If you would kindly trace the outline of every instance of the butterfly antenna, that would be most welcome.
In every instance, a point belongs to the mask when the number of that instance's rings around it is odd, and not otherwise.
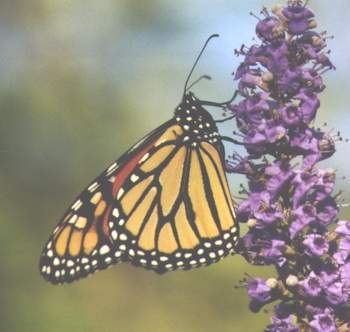
[[[185,95],[187,90],[187,86],[193,72],[199,60],[207,46],[211,39],[218,37],[219,37],[219,34],[212,34],[206,41],[199,54],[196,59],[194,63],[186,80],[184,90],[184,94],[182,95]]]

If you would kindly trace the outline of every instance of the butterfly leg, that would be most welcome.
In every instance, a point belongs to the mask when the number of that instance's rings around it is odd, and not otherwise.
[[[201,104],[205,106],[210,106],[222,108],[226,108],[235,100],[238,95],[238,90],[236,90],[230,100],[221,103],[209,101],[201,101]]]

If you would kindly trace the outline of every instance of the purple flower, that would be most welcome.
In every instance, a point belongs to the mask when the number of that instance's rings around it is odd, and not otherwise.
[[[314,16],[314,15],[309,9],[304,6],[298,5],[294,5],[296,6],[290,6],[286,7],[283,11],[284,16],[287,18],[288,22],[288,29],[291,34],[297,34],[295,35],[301,34],[307,30],[309,30],[308,29],[310,25],[310,20],[308,20]]]
[[[271,109],[268,99],[269,98],[269,94],[262,92],[250,97],[249,97],[238,104],[239,105],[232,109],[237,116],[239,120],[239,124],[238,124],[242,131],[247,132],[248,129],[247,124],[249,123],[250,128],[252,124],[256,125],[260,124],[263,119],[263,114],[269,112]]]
[[[317,275],[312,271],[308,276],[307,278],[299,282],[300,286],[302,286],[303,289],[306,295],[309,296],[314,297],[319,296],[322,290],[322,286],[321,281]]]
[[[321,332],[319,331],[328,332],[337,332],[337,329],[333,313],[328,309],[325,309],[324,313],[319,314],[315,315],[313,320],[310,323],[310,327],[312,327],[313,331],[316,332]]]
[[[309,86],[308,88],[304,88],[300,89],[300,91],[295,97],[295,99],[299,100],[301,103],[299,107],[300,113],[302,116],[304,122],[308,124],[315,118],[316,112],[320,106],[320,102],[317,96]],[[303,75],[303,79],[307,79],[308,82],[312,82],[312,81],[317,79],[319,77],[312,77],[310,74],[310,71],[306,72],[304,71]],[[306,75],[307,72],[309,75]],[[315,82],[312,83],[315,84]]]
[[[277,82],[278,87],[282,93],[284,93],[290,95],[294,95],[298,92],[302,85],[302,81],[301,80],[302,76],[302,72],[300,68],[285,68],[283,75],[279,75]]]
[[[313,167],[318,161],[322,160],[322,155],[320,149],[320,145],[319,140],[320,142],[319,134],[315,130],[308,128],[300,128],[300,130],[294,132],[291,136],[291,147],[295,150],[295,154],[296,153],[304,156],[303,164],[305,169]]]
[[[247,288],[249,297],[253,300],[265,303],[269,301],[272,297],[271,296],[271,289],[266,285],[266,281],[264,279],[258,278],[254,278],[256,279],[249,279],[247,282]]]
[[[259,145],[261,146],[265,144],[270,144],[274,143],[283,138],[286,132],[285,128],[281,126],[271,126],[266,122],[262,122],[257,128],[249,130],[246,137],[245,136],[244,142],[248,148],[254,149],[254,145]]]
[[[269,178],[266,183],[266,187],[272,197],[275,197],[281,193],[285,188],[288,183],[292,178],[294,174],[291,169],[289,164],[285,162],[277,161],[271,165],[266,167],[265,174],[269,176]]]
[[[332,270],[328,269],[321,271],[319,274],[322,284],[323,288],[325,288],[339,280],[339,273],[337,270],[331,269]]]
[[[345,288],[348,289],[350,288],[350,263],[348,263],[340,267],[340,275],[341,281]]]
[[[294,188],[293,199],[293,207],[296,208],[300,205],[304,203],[306,201],[307,195],[316,183],[316,179],[314,175],[312,173],[304,171],[296,171],[296,174],[292,182]]]
[[[340,220],[337,225],[336,232],[340,235],[347,236],[345,237],[350,237],[350,222],[345,220]]]
[[[328,252],[329,246],[327,240],[324,236],[317,234],[310,234],[305,237],[305,238],[303,242],[305,250],[305,254],[309,256],[320,256],[324,255]]]
[[[339,209],[334,199],[330,197],[328,197],[319,203],[317,207],[317,221],[322,225],[326,226],[328,225],[335,220],[339,212]]]
[[[268,226],[276,224],[282,220],[283,220],[283,214],[278,205],[274,204],[273,205],[267,206],[260,210],[254,213],[254,217],[256,218],[256,228],[264,228]]]
[[[318,201],[320,201],[324,199],[329,199],[330,194],[333,192],[335,184],[335,172],[332,170],[318,170],[316,174],[317,178],[316,188],[317,192],[315,193],[319,194],[314,198]]]
[[[316,212],[316,208],[310,204],[306,204],[299,207],[294,211],[292,212],[291,217],[292,221],[289,229],[292,240],[301,231],[312,222],[315,220]]]
[[[286,247],[286,245],[284,241],[274,239],[268,243],[265,244],[265,247],[263,251],[263,255],[267,258],[269,259],[270,258],[272,259],[280,257],[284,254]]]
[[[344,284],[341,282],[336,282],[329,285],[324,289],[326,296],[328,302],[333,305],[341,305],[346,304],[347,301],[349,297],[349,295],[344,288]]]
[[[256,32],[259,37],[263,40],[268,41],[272,41],[276,39],[277,38],[284,38],[283,27],[281,23],[277,18],[271,16],[259,21],[259,22],[256,27]]]
[[[281,115],[281,119],[284,126],[289,127],[293,126],[292,127],[296,126],[300,124],[302,120],[302,114],[300,113],[300,109],[292,103],[287,103],[284,105],[278,110]]]
[[[333,257],[338,264],[341,265],[347,263],[348,260],[350,255],[350,238],[348,237],[344,237],[339,241],[338,250],[333,256]]]
[[[251,216],[256,212],[270,205],[270,194],[266,191],[264,192],[254,193],[250,195],[249,199],[248,199],[244,201],[239,205],[237,210],[238,218],[241,221],[239,222],[243,222],[247,221],[250,216]]]

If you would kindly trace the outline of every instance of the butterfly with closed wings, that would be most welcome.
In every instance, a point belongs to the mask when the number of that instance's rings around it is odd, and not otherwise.
[[[54,284],[74,281],[119,262],[127,262],[161,273],[181,269],[186,270],[215,263],[232,252],[238,240],[239,232],[235,216],[235,211],[224,170],[224,148],[214,120],[203,106],[216,104],[199,100],[186,88],[190,76],[198,60],[209,40],[218,35],[213,35],[208,39],[198,57],[187,79],[183,98],[176,110],[173,118],[149,134],[114,162],[79,195],[63,217],[46,244],[40,258],[40,271],[44,278]]]

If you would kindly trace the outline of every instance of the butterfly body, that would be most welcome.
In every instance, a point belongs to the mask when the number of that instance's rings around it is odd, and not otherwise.
[[[111,165],[82,192],[64,216],[44,248],[40,261],[40,269],[43,276],[52,283],[71,282],[110,265],[125,261],[161,273],[178,269],[190,269],[211,264],[232,253],[238,238],[238,226],[235,220],[235,212],[224,171],[224,149],[216,125],[211,116],[203,107],[201,103],[192,93],[187,93],[175,111],[174,117],[148,135]]]

